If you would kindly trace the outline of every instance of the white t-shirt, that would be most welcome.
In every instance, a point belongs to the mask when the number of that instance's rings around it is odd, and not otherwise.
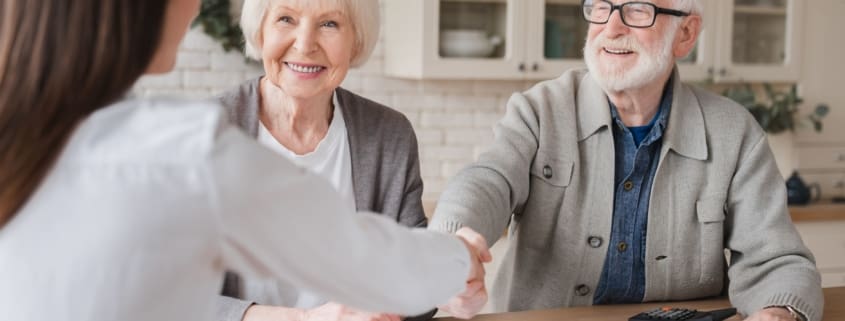
[[[356,208],[352,178],[351,156],[346,126],[340,107],[334,107],[333,116],[326,135],[313,152],[303,155],[299,155],[288,149],[274,138],[264,124],[259,121],[258,141],[263,145],[278,153],[294,163],[328,180],[341,196],[343,203],[353,210]],[[334,106],[338,106],[336,99]]]
[[[352,178],[351,157],[347,131],[344,119],[335,95],[333,96],[334,106],[333,117],[325,137],[311,153],[299,155],[288,149],[274,138],[264,124],[259,121],[258,140],[261,144],[278,153],[294,163],[307,169],[330,182],[342,199],[342,204],[354,212],[356,208]],[[311,292],[295,288],[288,284],[274,280],[258,280],[251,278],[242,278],[243,290],[242,295],[247,299],[265,304],[280,305],[299,308],[312,308],[326,303],[329,301]]]
[[[57,320],[82,321],[201,321],[214,319],[215,304],[226,269],[255,278],[276,278],[321,294],[326,298],[367,310],[412,315],[422,313],[463,290],[470,266],[468,251],[455,236],[422,230],[411,230],[379,215],[352,213],[325,180],[284,160],[228,124],[223,109],[210,103],[158,100],[127,100],[102,109],[80,123],[45,179],[18,214],[0,230],[0,320],[53,321]]]

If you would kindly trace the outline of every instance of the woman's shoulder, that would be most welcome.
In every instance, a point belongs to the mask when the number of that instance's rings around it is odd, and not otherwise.
[[[347,127],[356,127],[373,129],[377,128],[384,131],[403,133],[413,133],[413,128],[411,123],[405,115],[399,111],[385,105],[349,91],[343,88],[338,88],[336,91],[338,101],[344,117]]]
[[[148,162],[152,160],[171,162],[187,162],[197,160],[212,152],[217,135],[226,127],[227,121],[219,104],[210,100],[163,99],[126,99],[99,110],[86,119],[78,128],[68,146],[81,158],[87,161],[127,162],[136,161]]]

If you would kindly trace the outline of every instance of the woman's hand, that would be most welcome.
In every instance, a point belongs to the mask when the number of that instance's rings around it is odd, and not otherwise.
[[[457,231],[456,235],[460,237],[469,250],[473,259],[471,271],[467,281],[467,286],[464,292],[451,299],[444,305],[437,307],[457,318],[466,319],[472,318],[481,310],[488,300],[488,296],[485,284],[485,271],[483,264],[491,261],[492,259],[487,243],[481,235],[469,228],[464,227]]]

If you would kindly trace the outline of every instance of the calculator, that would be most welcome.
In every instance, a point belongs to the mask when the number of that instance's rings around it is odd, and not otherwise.
[[[736,308],[731,308],[706,312],[689,309],[669,307],[662,307],[640,313],[630,318],[629,321],[720,321],[728,318],[736,314]]]

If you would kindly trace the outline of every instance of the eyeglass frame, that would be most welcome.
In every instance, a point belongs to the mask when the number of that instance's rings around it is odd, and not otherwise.
[[[607,24],[610,20],[614,11],[618,11],[621,19],[624,25],[633,28],[651,28],[656,22],[658,15],[663,14],[679,17],[684,17],[692,15],[692,13],[678,10],[660,7],[652,3],[641,1],[633,1],[620,4],[617,5],[608,0],[598,0],[595,2],[605,2],[610,4],[611,8],[606,21],[600,23],[589,20],[586,14],[586,2],[591,0],[582,0],[582,18],[589,23],[596,24]],[[623,6],[629,5],[630,4],[637,4],[650,6],[654,8],[654,15],[651,24],[644,26],[633,26],[627,23],[624,16]]]

